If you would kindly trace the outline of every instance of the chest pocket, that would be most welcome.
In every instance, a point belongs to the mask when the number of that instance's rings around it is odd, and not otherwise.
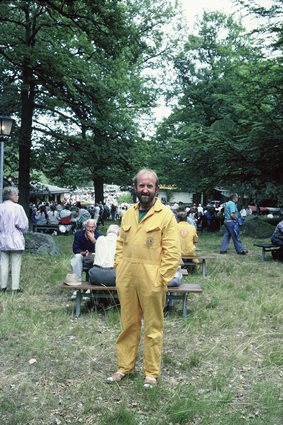
[[[124,225],[122,226],[123,236],[123,243],[126,244],[129,242],[129,232],[132,226],[130,225]]]
[[[145,246],[150,249],[155,249],[160,247],[161,245],[161,231],[160,227],[156,226],[154,227],[149,227],[145,229],[146,234],[145,235]]]

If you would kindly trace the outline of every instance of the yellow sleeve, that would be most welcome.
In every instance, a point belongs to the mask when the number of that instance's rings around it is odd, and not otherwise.
[[[172,280],[180,263],[181,255],[181,251],[180,242],[176,220],[174,216],[172,217],[167,225],[163,230],[162,243],[161,263],[160,268],[160,273],[163,283],[166,285]]]
[[[193,237],[193,241],[195,244],[198,240],[198,237],[196,229],[195,228],[195,232]]]
[[[114,268],[116,268],[122,257],[123,241],[123,232],[122,223],[121,226],[120,232],[118,238],[116,242],[116,247],[114,261]]]

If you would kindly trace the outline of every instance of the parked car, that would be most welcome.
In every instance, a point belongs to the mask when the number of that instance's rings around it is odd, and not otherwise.
[[[269,208],[270,207],[264,207],[260,206],[259,208],[258,206],[260,213],[261,214],[265,215],[270,213],[271,212]],[[249,207],[254,215],[255,214],[257,213],[257,207],[254,205],[248,205],[248,209]]]

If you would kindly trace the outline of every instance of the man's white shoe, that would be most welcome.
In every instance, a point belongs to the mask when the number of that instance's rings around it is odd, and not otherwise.
[[[90,299],[90,295],[91,291],[90,290],[86,290],[83,295],[82,299],[85,300],[89,300]]]
[[[77,295],[77,291],[73,291],[72,296],[71,294],[71,299],[74,300],[75,300]]]
[[[144,382],[144,388],[152,388],[156,386],[157,384],[157,379],[153,377],[145,377]]]

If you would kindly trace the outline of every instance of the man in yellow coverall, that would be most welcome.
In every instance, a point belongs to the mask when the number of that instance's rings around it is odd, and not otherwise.
[[[185,212],[178,212],[177,215],[178,226],[178,230],[180,238],[181,248],[181,253],[182,257],[187,256],[194,256],[196,251],[196,247],[195,244],[198,240],[197,230],[196,229],[193,225],[188,223],[187,220],[187,216]]]
[[[116,271],[116,283],[121,309],[121,331],[116,342],[116,346],[118,362],[118,369],[111,377],[107,378],[107,382],[119,382],[128,374],[134,372],[141,331],[141,322],[143,317],[144,325],[144,356],[143,367],[145,379],[144,387],[153,387],[157,382],[157,378],[160,374],[161,353],[163,338],[163,312],[166,295],[166,286],[174,276],[180,261],[180,244],[176,220],[170,209],[162,204],[155,194],[159,191],[158,178],[154,170],[144,169],[138,172],[133,181],[139,202],[128,209],[122,218],[121,230],[116,247],[115,265]]]

